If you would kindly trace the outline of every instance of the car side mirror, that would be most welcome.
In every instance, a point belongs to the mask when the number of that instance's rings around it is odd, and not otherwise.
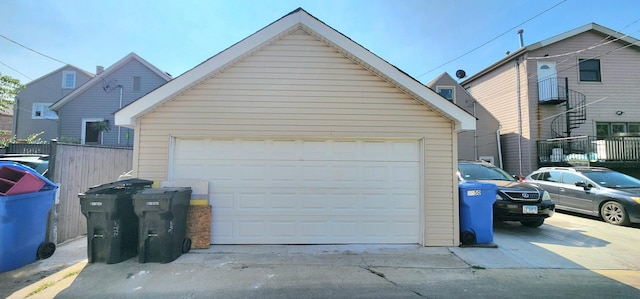
[[[593,186],[582,181],[580,181],[575,183],[576,186],[584,188],[584,190],[590,190]]]

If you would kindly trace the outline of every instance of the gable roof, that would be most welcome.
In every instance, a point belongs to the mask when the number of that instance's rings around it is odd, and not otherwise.
[[[222,71],[232,64],[282,36],[302,27],[318,38],[329,44],[351,59],[394,85],[420,102],[455,122],[456,130],[475,130],[475,118],[408,75],[311,15],[301,8],[297,9],[205,61],[171,81],[124,107],[115,113],[115,125],[134,128],[136,119],[153,110],[164,102],[170,100],[184,91]]]
[[[82,69],[70,64],[67,64],[38,78],[27,83],[26,82],[27,87],[44,79],[61,71],[68,68],[72,68],[85,74],[90,77],[94,77],[95,75]]]
[[[524,53],[536,50],[581,34],[590,31],[594,31],[613,38],[617,41],[621,42],[636,48],[640,50],[640,40],[634,38],[630,36],[613,30],[595,23],[590,23],[577,28],[527,46],[521,48],[470,77],[462,82],[461,85],[464,85],[501,66],[508,62],[510,62]]]
[[[171,80],[170,76],[145,60],[136,54],[132,52],[97,75],[81,86],[77,88],[67,95],[50,106],[50,109],[56,111],[63,107],[67,103],[83,93],[100,82],[105,78],[109,76],[124,66],[132,60],[136,60],[167,81]]]

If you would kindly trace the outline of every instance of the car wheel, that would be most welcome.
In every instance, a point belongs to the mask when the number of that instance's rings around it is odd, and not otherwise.
[[[542,218],[538,219],[532,220],[521,220],[520,222],[523,226],[536,228],[537,227],[541,226],[544,222],[544,219]]]
[[[608,201],[602,205],[600,211],[602,219],[607,222],[614,225],[629,225],[629,218],[624,208],[620,203],[613,201]]]
[[[182,251],[182,253],[187,253],[189,252],[191,248],[192,242],[190,238],[187,238],[183,240]]]

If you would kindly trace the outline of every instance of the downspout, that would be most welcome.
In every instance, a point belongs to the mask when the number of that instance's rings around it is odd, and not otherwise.
[[[500,137],[501,125],[499,125],[499,127],[496,131],[496,135],[497,145],[499,164],[501,169],[504,169],[503,165],[502,156],[501,146]]]
[[[517,109],[518,131],[518,143],[519,171],[518,175],[522,175],[522,123],[521,110],[520,87],[520,70],[519,65],[518,58],[514,59],[516,70],[516,87]]]
[[[477,141],[478,137],[477,132],[477,122],[478,120],[476,116],[476,101],[474,101],[473,104],[473,116],[476,117],[476,130],[474,130],[474,154],[475,160],[479,160],[478,149]]]
[[[119,85],[120,89],[119,107],[120,110],[122,108],[123,100],[123,86],[121,85]],[[122,127],[118,126],[118,144],[122,143],[121,142],[121,128]]]
[[[20,106],[19,97],[16,96],[15,98],[15,102],[14,107],[18,108],[19,109],[14,109],[14,115],[12,121],[13,122],[12,129],[13,129],[12,134],[13,136],[17,136],[18,126],[18,120],[20,116],[19,113],[20,109],[19,108]]]

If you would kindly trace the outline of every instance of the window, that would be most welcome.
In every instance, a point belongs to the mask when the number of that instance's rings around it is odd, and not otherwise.
[[[579,59],[579,76],[581,82],[601,82],[601,78],[600,59]]]
[[[627,125],[626,123],[612,123],[611,126],[611,133],[615,135],[616,134],[622,133],[626,133],[626,129]]]
[[[534,179],[539,180],[551,182],[560,182],[560,178],[561,176],[560,172],[554,171],[550,172],[543,172],[533,176]]]
[[[58,119],[58,118],[57,114],[49,109],[50,104],[52,103],[34,103],[32,107],[32,119]]]
[[[133,91],[140,91],[141,87],[141,77],[139,76],[134,76],[133,79]]]
[[[452,87],[441,87],[437,86],[436,89],[437,93],[449,100],[452,101],[454,100],[454,88]]]
[[[82,125],[81,132],[82,136],[81,140],[81,144],[102,144],[103,135],[102,132],[107,131],[104,127],[109,125],[108,121],[101,118],[89,118],[87,119],[82,119]]]
[[[637,136],[640,131],[640,123],[636,122],[617,122],[613,123],[609,122],[597,122],[596,125],[596,134],[599,139],[614,136],[619,136],[625,133],[633,133],[633,136]]]
[[[74,89],[76,85],[76,72],[74,71],[63,71],[62,82],[62,88],[65,89]]]
[[[574,185],[578,182],[585,182],[586,180],[580,176],[576,174],[572,173],[564,173],[563,177],[562,178],[562,182],[565,184],[572,185],[576,186]]]

